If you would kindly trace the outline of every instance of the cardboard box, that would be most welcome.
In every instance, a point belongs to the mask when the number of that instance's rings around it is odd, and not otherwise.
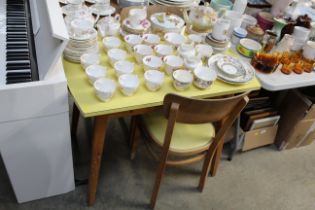
[[[282,103],[280,107],[280,112],[281,118],[279,122],[279,128],[276,139],[275,143],[279,150],[287,149],[291,149],[297,147],[308,145],[315,140],[315,105],[305,96],[300,93],[296,90],[293,90],[288,92]]]
[[[268,145],[273,144],[277,133],[278,127],[279,126],[272,126],[274,127],[260,128],[262,129],[253,130],[245,132],[245,135],[243,144],[242,151],[246,151],[260,147]]]

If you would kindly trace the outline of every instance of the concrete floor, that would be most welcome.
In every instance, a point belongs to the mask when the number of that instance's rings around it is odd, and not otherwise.
[[[300,210],[310,210],[315,209],[315,144],[307,147],[281,152],[276,151],[273,146],[263,148],[236,155],[232,162],[222,160],[216,177],[210,178],[203,193],[198,192],[196,188],[199,178],[199,174],[201,167],[200,163],[185,167],[167,169],[162,184],[156,208],[158,210],[178,209],[183,210],[189,209],[200,210]],[[148,153],[144,145],[140,145],[137,156],[133,162],[128,159],[129,152],[124,133],[117,120],[110,122],[105,149],[96,204],[92,207],[87,207],[86,202],[87,185],[77,187],[76,190],[67,194],[22,204],[17,204],[2,163],[0,163],[0,210],[18,209],[23,210],[57,210],[62,209],[77,210],[86,209],[90,210],[99,209],[105,210],[110,209],[147,209],[153,185],[156,163]],[[82,178],[87,176],[88,151],[90,147],[86,140],[90,134],[86,132],[81,123],[79,134],[80,146],[81,158],[76,160],[76,175]]]

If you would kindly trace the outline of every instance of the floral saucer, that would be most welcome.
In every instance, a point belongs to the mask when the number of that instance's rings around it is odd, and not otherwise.
[[[136,26],[137,27],[131,25],[129,18],[127,18],[123,20],[122,25],[125,31],[131,33],[141,33],[145,32],[151,27],[151,23],[150,21],[146,19],[140,22],[140,24]]]
[[[232,77],[225,74],[218,68],[217,62],[225,57],[226,55],[221,54],[217,54],[213,56],[208,60],[208,65],[209,67],[217,72],[218,79],[229,84],[238,85],[245,84],[252,80],[255,76],[255,69],[249,64],[245,62],[241,61],[240,62],[243,67],[245,72],[243,75],[235,77]]]
[[[150,19],[153,25],[153,27],[162,31],[169,32],[180,32],[183,27],[185,23],[185,21],[180,17],[176,15],[172,14],[168,14],[164,12],[160,13],[156,13],[151,16]]]

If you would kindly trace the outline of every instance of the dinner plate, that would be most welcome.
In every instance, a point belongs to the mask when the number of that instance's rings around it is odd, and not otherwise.
[[[217,64],[218,60],[219,60],[225,57],[226,55],[221,54],[217,54],[213,56],[208,60],[208,66],[212,69],[216,71],[218,76],[218,79],[229,84],[238,85],[245,84],[252,80],[255,76],[255,69],[248,63],[241,61],[239,61],[243,67],[245,72],[247,72],[245,74],[237,77],[232,77],[228,76],[220,71]]]
[[[151,15],[150,19],[153,25],[154,25],[161,29],[165,29],[166,31],[175,30],[179,30],[184,26],[185,22],[182,18],[178,16],[173,14],[167,15],[166,13],[162,12],[160,13],[156,13],[152,15]]]
[[[227,75],[227,76],[234,77],[244,76],[246,73],[246,72],[242,64],[236,59],[230,56],[225,56],[217,60],[216,64],[217,64],[219,70],[223,73]]]

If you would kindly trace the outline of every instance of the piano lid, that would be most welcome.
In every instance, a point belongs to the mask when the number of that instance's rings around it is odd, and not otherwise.
[[[29,0],[31,9],[32,21],[34,34],[36,53],[38,69],[39,79],[44,80],[49,76],[49,72],[53,70],[53,68],[60,58],[69,38],[60,7],[58,1],[52,0]]]

